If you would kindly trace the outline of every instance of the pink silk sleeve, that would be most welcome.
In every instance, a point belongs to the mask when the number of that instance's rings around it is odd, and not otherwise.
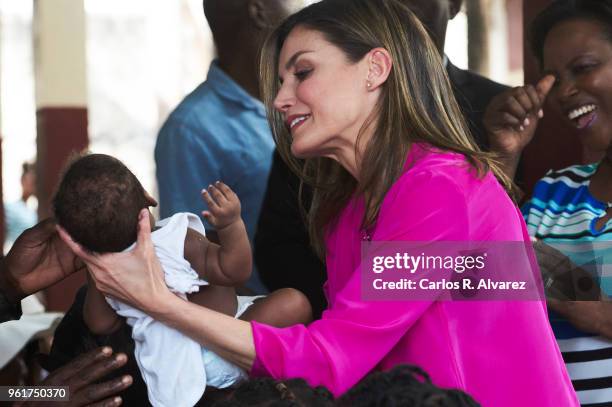
[[[337,293],[331,292],[333,306],[323,314],[323,318],[307,326],[299,325],[281,329],[252,322],[256,354],[252,374],[270,376],[278,379],[302,377],[311,385],[324,385],[336,395],[342,394],[377,366],[428,309],[432,303],[411,301],[366,302],[361,300],[360,279],[360,267],[352,272],[348,281]],[[422,170],[415,173],[405,173],[394,185],[385,197],[373,237],[374,241],[425,241],[440,240],[459,241],[469,239],[469,219],[465,193],[450,174]],[[355,234],[349,226],[340,224],[334,232],[338,239]],[[356,264],[347,259],[343,264]],[[329,269],[330,278],[336,270]],[[358,251],[352,256],[361,256]]]

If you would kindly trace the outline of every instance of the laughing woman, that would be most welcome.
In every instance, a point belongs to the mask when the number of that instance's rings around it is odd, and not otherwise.
[[[322,318],[308,326],[298,325],[282,329],[236,320],[181,300],[166,289],[150,245],[146,221],[142,223],[137,247],[133,252],[101,256],[88,254],[64,235],[70,245],[87,262],[101,291],[129,303],[186,334],[255,375],[268,375],[279,379],[301,377],[313,385],[324,385],[338,396],[374,369],[387,369],[402,363],[417,364],[429,373],[436,385],[464,389],[485,406],[574,406],[577,402],[547,319],[545,304],[538,301],[506,302],[362,301],[360,287],[360,243],[364,238],[376,241],[525,241],[528,237],[521,215],[498,180],[507,181],[489,156],[476,150],[456,104],[441,59],[423,26],[406,7],[396,0],[321,0],[290,17],[277,29],[264,53],[262,86],[275,139],[283,158],[315,186],[309,219],[313,243],[326,258],[329,279],[326,288],[329,305]]]
[[[612,303],[608,297],[612,295],[612,187],[612,0],[559,0],[552,3],[537,16],[532,25],[532,47],[544,73],[554,76],[556,82],[546,97],[553,112],[578,137],[584,148],[603,157],[600,162],[586,165],[576,165],[549,173],[535,185],[532,198],[523,209],[530,235],[548,244],[556,245],[577,264],[584,265],[595,274],[601,291],[606,294],[601,301],[550,301],[550,321],[580,401],[584,405],[595,406],[612,405]],[[524,88],[518,88],[498,97],[500,109],[490,115],[489,124],[498,124],[497,130],[504,139],[523,138],[522,145],[530,140],[539,121],[528,98],[514,97],[521,94]],[[531,110],[532,125],[527,128],[512,130],[514,123],[523,121]]]

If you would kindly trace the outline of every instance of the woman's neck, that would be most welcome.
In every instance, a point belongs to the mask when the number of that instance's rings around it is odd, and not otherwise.
[[[363,160],[363,155],[376,127],[376,121],[371,121],[366,128],[361,129],[353,136],[347,137],[344,145],[328,157],[332,158],[345,168],[357,181],[359,183],[361,180],[361,167]]]
[[[354,150],[352,151],[341,152],[338,154],[333,154],[328,157],[331,158],[338,162],[342,167],[346,170],[359,182],[360,169],[358,164],[357,157]]]

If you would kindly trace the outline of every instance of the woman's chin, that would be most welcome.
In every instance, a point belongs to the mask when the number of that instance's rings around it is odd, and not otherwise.
[[[291,146],[291,152],[296,158],[303,159],[317,157],[316,150],[303,145],[301,145],[298,141],[297,143],[294,141]]]
[[[591,153],[606,153],[610,149],[612,142],[609,134],[598,131],[600,129],[586,129],[578,134],[580,141],[584,148]]]

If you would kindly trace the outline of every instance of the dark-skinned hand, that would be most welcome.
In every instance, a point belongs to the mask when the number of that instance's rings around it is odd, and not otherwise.
[[[564,317],[575,327],[583,331],[600,335],[612,340],[612,303],[606,296],[599,301],[565,301],[549,298],[547,300],[548,307]]]
[[[507,156],[518,155],[532,139],[539,121],[543,116],[543,107],[545,100],[555,81],[555,77],[551,75],[546,75],[535,85],[527,85],[510,89],[494,97],[488,105],[483,118],[483,122],[487,131],[492,150]]]
[[[131,385],[133,381],[132,377],[127,375],[96,384],[97,381],[123,366],[127,361],[127,356],[122,353],[113,355],[112,349],[108,347],[102,347],[82,355],[50,374],[39,386],[67,386],[69,390],[69,402],[54,402],[28,401],[15,403],[13,407],[39,407],[48,405],[66,407],[88,406],[103,407],[112,407],[121,405],[122,399],[117,394]]]
[[[84,263],[76,257],[67,245],[60,239],[56,229],[56,222],[51,219],[47,219],[23,232],[15,242],[7,255],[0,263],[0,288],[9,300],[16,302],[29,295],[51,286],[80,269],[85,269]]]

